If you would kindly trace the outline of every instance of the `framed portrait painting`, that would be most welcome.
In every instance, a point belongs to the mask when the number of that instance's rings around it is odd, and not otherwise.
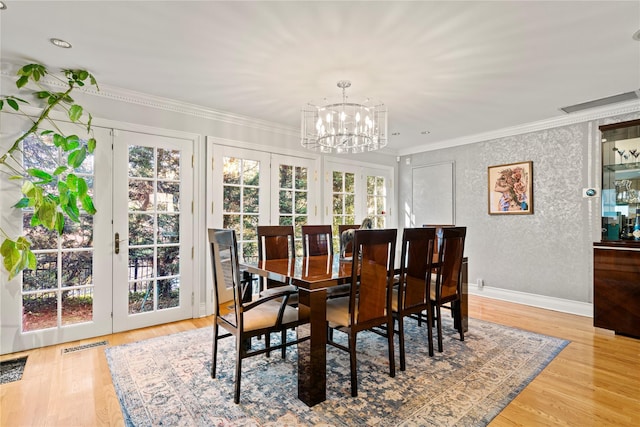
[[[508,215],[519,214],[533,214],[533,161],[523,162],[492,166],[488,166],[488,214],[504,214]]]

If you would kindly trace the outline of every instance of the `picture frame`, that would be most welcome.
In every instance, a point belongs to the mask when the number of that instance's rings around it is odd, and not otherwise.
[[[488,213],[491,215],[514,215],[533,214],[534,210],[533,189],[533,161],[525,161],[523,162],[498,165],[488,167]]]

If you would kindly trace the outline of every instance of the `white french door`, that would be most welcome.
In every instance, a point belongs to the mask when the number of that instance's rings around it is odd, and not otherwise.
[[[193,298],[193,262],[194,257],[193,222],[193,142],[189,140],[117,130],[113,146],[113,269],[114,273],[113,296],[113,328],[115,332],[184,319],[192,316]]]
[[[271,224],[276,225],[294,225],[296,256],[302,256],[302,225],[311,224],[317,224],[317,219],[319,215],[319,209],[317,196],[319,184],[317,171],[315,167],[315,160],[289,156],[271,155]]]
[[[330,221],[333,229],[334,251],[339,251],[339,235],[338,226],[344,224],[360,224],[365,217],[372,218],[373,228],[392,228],[396,226],[391,208],[394,202],[392,184],[392,168],[377,168],[360,164],[337,161],[326,159],[324,169],[324,201],[326,221]]]
[[[207,193],[210,210],[207,222],[207,228],[227,228],[235,230],[238,243],[239,259],[244,260],[256,260],[258,255],[257,238],[257,225],[269,223],[269,171],[270,157],[268,153],[225,146],[208,144],[211,168],[207,182]],[[220,302],[233,300],[233,288],[218,289]],[[207,243],[207,283],[212,283],[212,276],[210,261],[210,245]]]
[[[8,283],[6,271],[1,271],[0,296],[2,307],[0,318],[1,354],[111,333],[112,283],[111,258],[111,135],[108,129],[94,128],[93,136],[98,141],[94,154],[88,154],[81,168],[75,175],[85,179],[98,213],[92,216],[80,209],[78,223],[66,220],[64,236],[30,224],[33,213],[29,208],[17,209],[12,207],[21,197],[19,181],[9,181],[4,174],[0,183],[2,196],[0,225],[3,231],[13,237],[23,234],[32,242],[32,248],[37,259],[37,269],[26,270]],[[30,135],[22,143],[22,156],[17,159],[24,168],[36,168],[52,174],[59,165],[66,164],[66,159],[48,136]],[[25,123],[15,115],[2,114],[3,149],[7,142],[6,135],[10,135],[13,141]],[[76,134],[85,142],[88,137],[81,128],[71,124],[58,123],[60,130],[68,135]],[[59,178],[66,180],[66,175]]]
[[[239,256],[241,260],[256,260],[258,255],[257,242],[257,225],[294,225],[298,237],[301,233],[300,225],[317,223],[319,216],[318,198],[319,188],[317,165],[315,160],[298,157],[277,155],[262,151],[239,148],[226,145],[219,145],[209,141],[208,145],[209,161],[211,165],[207,181],[207,202],[210,207],[207,217],[207,228],[230,228],[235,230],[238,241]],[[233,298],[232,289],[218,289],[220,301],[228,301]],[[207,262],[207,283],[212,283],[210,262]],[[207,245],[207,260],[210,260],[209,245]],[[297,245],[301,253],[301,244]]]

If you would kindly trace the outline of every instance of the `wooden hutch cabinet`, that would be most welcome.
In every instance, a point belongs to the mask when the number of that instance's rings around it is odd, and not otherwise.
[[[594,326],[612,330],[619,334],[640,338],[640,232],[637,225],[640,221],[640,119],[600,127],[602,134],[602,237],[601,242],[594,243]]]

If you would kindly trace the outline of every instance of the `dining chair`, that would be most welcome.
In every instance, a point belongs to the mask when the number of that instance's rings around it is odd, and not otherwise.
[[[430,299],[434,315],[434,319],[437,325],[438,343],[438,351],[443,352],[442,334],[441,307],[450,308],[454,319],[454,324],[460,335],[460,340],[464,342],[464,327],[462,326],[461,311],[459,307],[462,293],[462,266],[466,233],[466,227],[445,227],[442,232],[442,237],[435,277],[431,281]]]
[[[442,224],[423,224],[423,227],[431,228],[435,228],[436,232],[436,245],[434,248],[434,256],[437,258],[439,251],[439,249],[442,243],[442,236],[443,230],[444,228],[448,228],[455,227],[455,225],[449,224],[444,225]]]
[[[331,225],[302,225],[302,238],[303,252],[304,256],[329,255],[333,255],[333,250],[332,229]],[[327,289],[327,297],[332,298],[344,296],[348,295],[350,288],[350,283],[334,286]]]
[[[357,378],[356,339],[359,332],[378,326],[384,326],[388,328],[389,376],[395,377],[395,364],[393,338],[393,320],[391,306],[394,269],[394,259],[397,233],[397,229],[380,229],[376,230],[356,230],[353,242],[352,273],[352,284],[360,284],[351,287],[349,296],[331,299],[327,299],[327,343],[350,354],[351,396],[357,396]],[[335,341],[329,332],[335,330],[345,333],[348,337],[348,345],[346,346]]]
[[[247,302],[243,302],[244,286],[251,286],[241,283],[235,231],[230,229],[208,229],[208,237],[211,248],[211,258],[215,295],[213,331],[213,345],[212,354],[211,377],[216,378],[218,340],[234,335],[236,341],[235,350],[236,356],[234,402],[239,403],[241,383],[242,360],[246,358],[269,352],[276,349],[283,349],[283,354],[287,346],[297,344],[299,340],[287,341],[283,331],[297,326],[302,323],[298,317],[298,311],[293,307],[287,304],[291,292],[286,289],[276,293]],[[226,314],[221,313],[218,291],[220,287],[233,287],[233,310]],[[251,338],[263,335],[267,337],[274,332],[282,333],[283,338],[279,344],[272,346],[266,338],[264,348],[251,348]],[[220,328],[227,332],[222,334]]]
[[[293,226],[257,226],[258,250],[258,256],[259,260],[283,259],[291,259],[295,258],[295,238]],[[286,286],[292,291],[296,291],[296,288],[289,284],[270,279],[262,278],[261,292],[272,288]]]
[[[333,245],[331,225],[301,225],[303,253],[304,256],[327,255],[333,254]]]
[[[291,225],[284,225],[272,226],[257,226],[258,250],[258,256],[259,260],[283,259],[295,259],[295,240],[294,227]],[[285,283],[275,280],[262,277],[260,280],[260,287],[259,296],[265,297],[282,292],[284,290],[290,292],[288,300],[288,304],[292,306],[297,306],[299,301],[298,288],[290,283]],[[287,332],[283,330],[281,339],[284,340]],[[286,353],[286,349],[282,348],[282,353],[283,359]],[[269,341],[270,337],[267,335],[265,340]],[[270,352],[267,352],[267,356],[270,356]]]
[[[404,372],[406,365],[404,328],[404,318],[411,317],[421,320],[422,313],[426,311],[427,321],[428,346],[429,356],[433,356],[433,310],[430,302],[431,280],[433,253],[436,242],[436,228],[405,228],[403,232],[401,251],[400,273],[398,279],[398,284],[393,288],[392,311],[393,316],[398,325],[400,370]]]

